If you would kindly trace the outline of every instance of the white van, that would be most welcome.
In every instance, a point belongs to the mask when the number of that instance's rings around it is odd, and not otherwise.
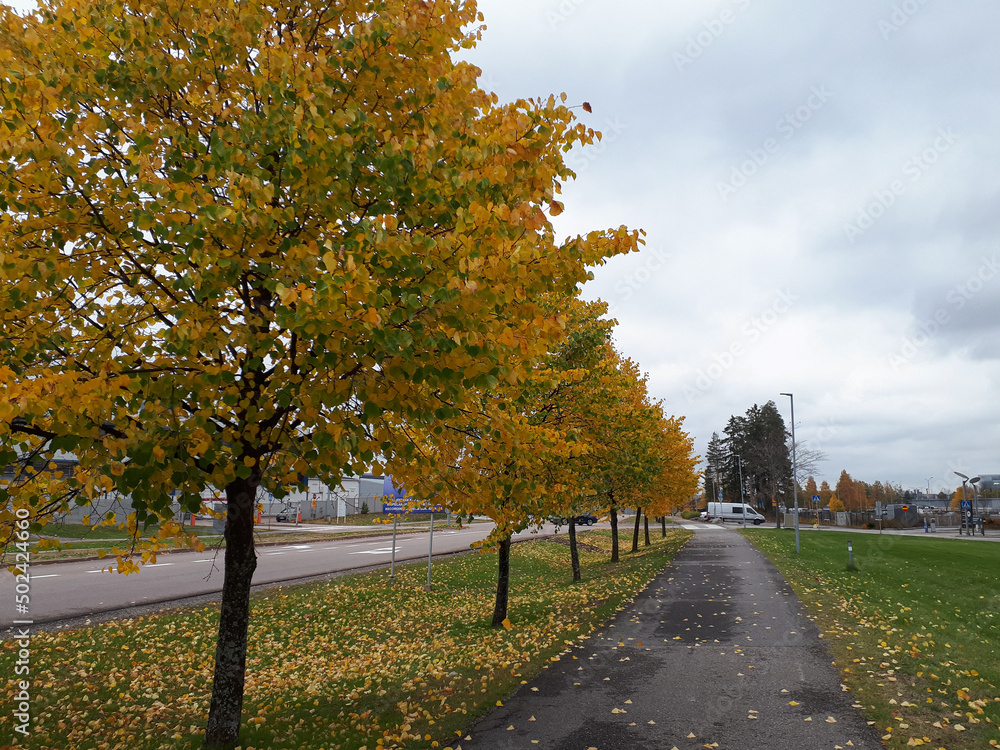
[[[756,525],[762,524],[765,520],[764,516],[749,505],[744,503],[718,502],[710,502],[708,505],[708,514],[709,520],[716,519],[723,521],[734,521],[742,523],[745,517],[746,522]]]

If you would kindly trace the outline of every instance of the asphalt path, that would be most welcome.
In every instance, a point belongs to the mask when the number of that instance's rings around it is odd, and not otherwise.
[[[883,746],[841,682],[817,628],[811,623],[796,596],[772,564],[730,526],[685,522],[682,526],[695,529],[695,536],[655,580],[621,612],[587,640],[569,650],[474,727],[461,744],[462,750],[692,750],[711,747],[721,750],[813,750],[847,748],[874,750]]]
[[[71,561],[30,567],[30,597],[28,613],[15,613],[15,576],[0,575],[0,631],[8,629],[15,620],[30,619],[35,626],[54,622],[85,623],[87,618],[138,609],[143,613],[218,594],[223,584],[223,551],[207,550],[203,552],[177,551],[159,555],[156,563],[144,565],[138,574],[124,575],[107,571],[108,561]],[[371,538],[335,538],[314,542],[259,547],[257,568],[253,580],[255,586],[263,586],[375,567],[389,567],[394,547],[391,533]],[[462,528],[436,527],[433,538],[434,557],[468,551],[473,543],[485,538],[493,528],[492,523],[476,523]],[[395,553],[397,563],[427,559],[429,548],[429,532],[397,534]],[[533,532],[523,532],[514,538],[530,537]],[[552,534],[552,527],[547,525],[541,534]],[[346,527],[355,533],[358,527]]]

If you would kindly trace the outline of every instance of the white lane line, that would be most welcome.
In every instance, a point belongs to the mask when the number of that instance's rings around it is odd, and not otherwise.
[[[143,566],[145,568],[171,566],[175,563],[165,562],[163,563],[148,563]]]
[[[59,577],[60,574],[47,574],[43,575],[32,575],[31,578],[32,580],[37,579],[55,577]]]
[[[265,555],[271,556],[282,555],[286,554],[286,552],[267,552],[269,553],[265,553]]]
[[[391,548],[377,548],[379,549],[364,550],[356,551],[348,554],[372,554],[376,555],[391,554],[394,550]],[[397,552],[401,550],[401,548],[397,546],[396,549]]]
[[[195,563],[214,562],[214,558],[207,558],[209,559],[203,559],[197,560],[191,561]]]

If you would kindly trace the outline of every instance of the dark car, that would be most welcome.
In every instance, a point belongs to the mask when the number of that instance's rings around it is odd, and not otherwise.
[[[583,525],[590,526],[598,522],[598,517],[594,515],[589,514],[580,515],[575,518],[575,525]]]

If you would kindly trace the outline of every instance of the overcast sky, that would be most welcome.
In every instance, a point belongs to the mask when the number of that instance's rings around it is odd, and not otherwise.
[[[480,0],[488,30],[470,59],[483,69],[482,84],[506,100],[566,92],[570,103],[591,102],[594,111],[583,122],[605,133],[601,146],[568,157],[579,178],[564,191],[567,209],[556,225],[566,235],[621,224],[647,231],[647,246],[639,253],[599,267],[584,294],[612,304],[619,348],[649,372],[652,395],[685,420],[699,453],[732,415],[773,399],[790,423],[788,391],[795,394],[796,438],[827,454],[817,477],[835,482],[842,468],[864,481],[889,480],[908,488],[955,489],[955,472],[1000,474],[1000,170],[1000,5],[993,0],[944,3],[937,0],[842,0],[836,4],[761,0]]]

